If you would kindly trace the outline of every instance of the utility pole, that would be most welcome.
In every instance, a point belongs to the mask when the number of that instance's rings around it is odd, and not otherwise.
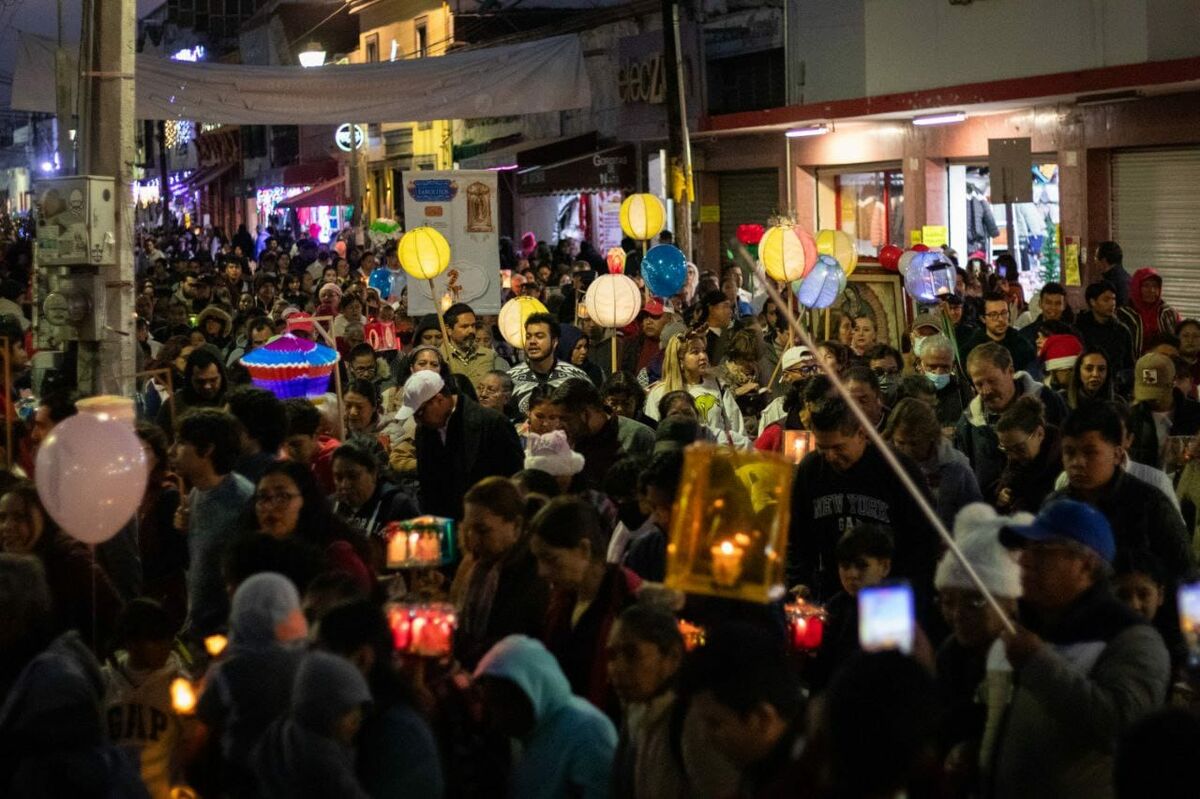
[[[83,113],[85,122],[80,131],[83,157],[81,173],[114,177],[116,196],[115,244],[116,264],[96,266],[100,277],[94,285],[104,295],[92,297],[97,313],[103,315],[104,331],[101,341],[80,342],[77,379],[80,392],[132,395],[136,360],[136,336],[134,330],[134,258],[132,182],[135,157],[135,86],[136,0],[91,0],[84,5],[85,51],[80,66],[85,87]]]
[[[56,90],[55,151],[57,158],[57,166],[65,173],[75,170],[73,144],[69,137],[69,131],[75,129],[75,111],[71,106],[71,91],[70,84],[71,78],[68,60],[63,41],[63,17],[62,0],[57,0],[57,45],[55,53],[55,84]],[[68,158],[68,148],[73,151]]]
[[[692,184],[692,163],[686,104],[686,86],[680,34],[679,7],[677,0],[662,0],[662,21],[664,41],[663,54],[663,68],[665,95],[668,119],[668,136],[669,184],[674,194],[681,177],[683,184],[683,194],[675,205],[675,226],[676,244],[689,260],[693,260],[691,199],[688,190]]]

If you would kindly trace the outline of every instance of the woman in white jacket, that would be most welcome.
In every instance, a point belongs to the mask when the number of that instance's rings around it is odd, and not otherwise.
[[[644,410],[645,414],[656,421],[660,420],[659,404],[663,397],[673,391],[686,391],[694,397],[703,423],[714,429],[739,434],[745,434],[745,425],[733,391],[711,372],[706,352],[705,337],[680,334],[670,339],[664,352],[662,380],[650,387]]]

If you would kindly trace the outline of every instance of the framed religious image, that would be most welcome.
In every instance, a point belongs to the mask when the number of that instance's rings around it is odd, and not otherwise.
[[[845,316],[854,319],[866,316],[875,321],[878,342],[887,344],[902,351],[901,338],[907,327],[906,307],[907,303],[900,275],[877,266],[862,264],[847,279],[847,287],[830,308],[833,317]],[[836,330],[832,330],[831,335],[836,338]]]

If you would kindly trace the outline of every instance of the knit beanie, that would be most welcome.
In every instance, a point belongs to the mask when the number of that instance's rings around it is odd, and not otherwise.
[[[528,433],[524,469],[537,469],[555,476],[572,476],[583,470],[585,460],[583,455],[572,450],[565,431],[556,430],[545,434]]]
[[[1010,552],[999,541],[1000,530],[1006,526],[1029,524],[1033,518],[1031,514],[1021,513],[1010,516],[999,515],[992,507],[984,503],[972,503],[961,510],[955,519],[954,538],[965,559],[969,562],[986,587],[994,596],[1002,598],[1019,598],[1022,594],[1019,566]],[[938,565],[935,576],[935,587],[940,590],[948,588],[974,590],[979,590],[954,553],[947,551]]]
[[[1083,353],[1083,345],[1075,336],[1068,334],[1056,334],[1048,337],[1044,342],[1041,355],[1047,371],[1073,368],[1078,358]]]

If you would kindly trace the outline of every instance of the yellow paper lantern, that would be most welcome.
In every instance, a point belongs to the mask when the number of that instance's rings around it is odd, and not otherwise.
[[[546,313],[547,309],[540,301],[533,297],[527,296],[518,296],[509,300],[502,306],[498,319],[498,326],[503,337],[512,347],[524,350],[525,338],[525,323],[530,316],[536,313]]]
[[[636,240],[646,241],[652,239],[662,231],[665,223],[665,210],[662,203],[655,195],[642,193],[629,196],[622,203],[619,217],[622,230],[628,236]]]
[[[685,449],[683,472],[670,526],[665,585],[679,591],[764,603],[783,597],[792,479],[796,467],[788,460],[773,453],[697,444]]]
[[[397,252],[400,263],[405,272],[416,279],[431,280],[441,274],[449,265],[451,256],[449,243],[440,232],[430,226],[421,226],[406,232],[398,244]]]
[[[598,277],[587,290],[585,297],[585,304],[589,318],[601,326],[608,328],[621,328],[631,323],[637,316],[641,308],[642,293],[634,280],[622,274],[609,274]]]
[[[854,242],[849,235],[839,230],[820,230],[816,239],[817,250],[819,254],[828,255],[836,259],[842,267],[844,272],[847,276],[851,275],[857,266],[858,256]]]
[[[758,245],[758,254],[766,274],[774,280],[789,282],[801,279],[807,274],[806,263],[807,259],[805,249],[796,227],[788,225],[778,225],[770,228],[765,232]]]

